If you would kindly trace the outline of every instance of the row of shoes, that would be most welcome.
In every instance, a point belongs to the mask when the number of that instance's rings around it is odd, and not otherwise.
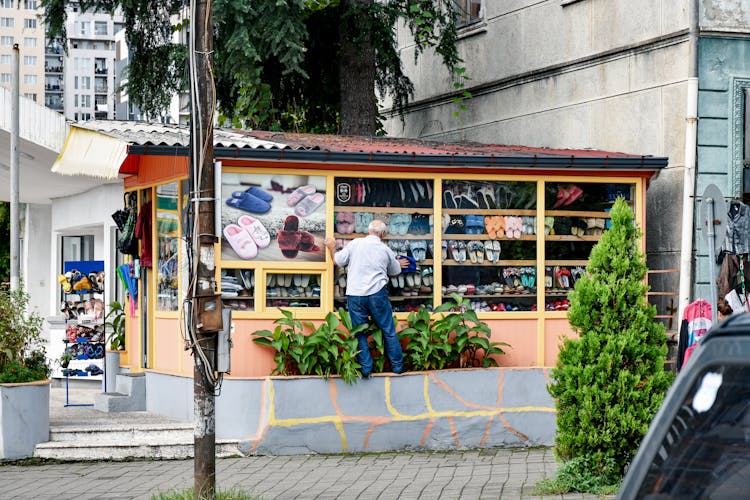
[[[432,257],[432,243],[425,240],[388,240],[387,244],[396,255],[412,256],[416,262],[422,262]]]
[[[250,300],[223,299],[222,302],[224,308],[235,310],[245,311],[254,309],[253,302],[254,301]]]
[[[545,268],[545,288],[548,290],[567,290],[574,287],[577,280],[584,274],[585,270],[583,267],[579,266],[573,267],[559,266],[549,267],[549,266]]]
[[[573,235],[577,236],[592,235],[600,236],[604,230],[611,227],[611,220],[603,218],[562,217],[553,217],[549,216],[545,218],[545,234],[550,235]]]
[[[546,311],[564,311],[568,310],[570,305],[567,299],[552,301],[546,303],[545,308]]]
[[[486,261],[493,263],[498,263],[502,249],[500,241],[496,240],[485,240],[484,242],[475,240],[466,242],[459,240],[443,240],[441,245],[442,247],[442,260],[444,261],[449,257],[459,263],[465,262],[468,258],[470,262],[480,264]]]
[[[396,276],[391,277],[391,286],[396,289],[408,287],[409,288],[430,287],[434,284],[433,275],[433,267],[425,267],[416,272],[402,273]]]
[[[269,273],[267,276],[267,287],[290,287],[292,286],[305,288],[309,286],[313,286],[317,285],[319,287],[320,283],[319,274],[273,274]]]
[[[66,336],[69,343],[77,343],[94,342],[92,343],[104,342],[104,325],[97,325],[93,327],[90,327],[78,325],[68,324],[66,328]]]
[[[504,311],[536,311],[536,304],[529,305],[505,303],[501,302],[494,303],[489,303],[486,301],[471,301],[470,304],[471,309],[477,312]]]
[[[92,363],[85,368],[85,370],[66,368],[62,369],[62,375],[67,377],[74,376],[84,376],[93,375],[91,376],[101,375],[105,372],[97,365]]]
[[[271,307],[277,307],[281,308],[286,307],[296,307],[294,308],[303,307],[319,307],[320,304],[315,302],[298,301],[280,300],[272,300],[267,304]]]
[[[105,275],[103,271],[98,272],[92,272],[86,275],[75,269],[58,275],[58,281],[62,286],[64,292],[69,294],[78,292],[83,293],[103,293],[105,281]]]
[[[433,181],[425,179],[402,180],[382,179],[340,178],[336,181],[335,189],[336,205],[379,207],[433,207]]]
[[[417,301],[406,300],[401,302],[395,302],[392,306],[392,310],[395,312],[417,312],[423,309],[428,311],[432,311],[432,305],[428,303],[424,303]]]
[[[536,207],[536,187],[533,183],[513,182],[484,182],[457,181],[444,184],[442,204],[443,208],[476,209],[530,209]]]
[[[104,345],[101,343],[73,343],[75,344],[70,344],[66,347],[66,351],[71,355],[72,359],[84,360],[89,359],[100,359],[104,357]]]
[[[310,286],[301,287],[303,286],[275,287],[267,288],[266,292],[266,296],[270,298],[281,297],[287,298],[302,297],[320,297],[320,286],[316,285]]]

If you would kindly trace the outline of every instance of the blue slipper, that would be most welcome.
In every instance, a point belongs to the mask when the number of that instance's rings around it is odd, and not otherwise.
[[[241,197],[244,193],[248,193],[264,201],[269,203],[273,200],[273,196],[271,194],[256,186],[252,186],[244,191],[237,191],[232,193],[233,197],[237,198]]]
[[[269,211],[271,207],[269,203],[247,192],[238,197],[232,197],[225,202],[229,206],[253,213],[257,213],[261,214]]]

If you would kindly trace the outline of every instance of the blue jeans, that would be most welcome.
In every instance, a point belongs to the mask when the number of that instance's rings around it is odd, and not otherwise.
[[[393,320],[393,313],[386,286],[379,291],[369,296],[347,296],[347,307],[354,327],[367,323],[371,315],[376,325],[382,330],[385,353],[391,365],[391,370],[395,373],[401,373],[403,369],[403,356],[401,346],[398,340]],[[372,373],[373,363],[369,350],[367,333],[357,334],[358,348],[357,360],[361,367],[362,377],[367,377]]]

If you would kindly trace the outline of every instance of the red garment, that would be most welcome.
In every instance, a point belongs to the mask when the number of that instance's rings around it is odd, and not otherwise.
[[[139,239],[141,243],[140,267],[152,268],[152,229],[151,206],[151,202],[149,201],[142,206],[137,218],[134,236]]]

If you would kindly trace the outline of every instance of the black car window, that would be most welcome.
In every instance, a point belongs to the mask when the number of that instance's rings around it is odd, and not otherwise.
[[[646,475],[636,498],[733,498],[750,498],[750,367],[737,365],[709,366],[700,373],[677,412]]]

